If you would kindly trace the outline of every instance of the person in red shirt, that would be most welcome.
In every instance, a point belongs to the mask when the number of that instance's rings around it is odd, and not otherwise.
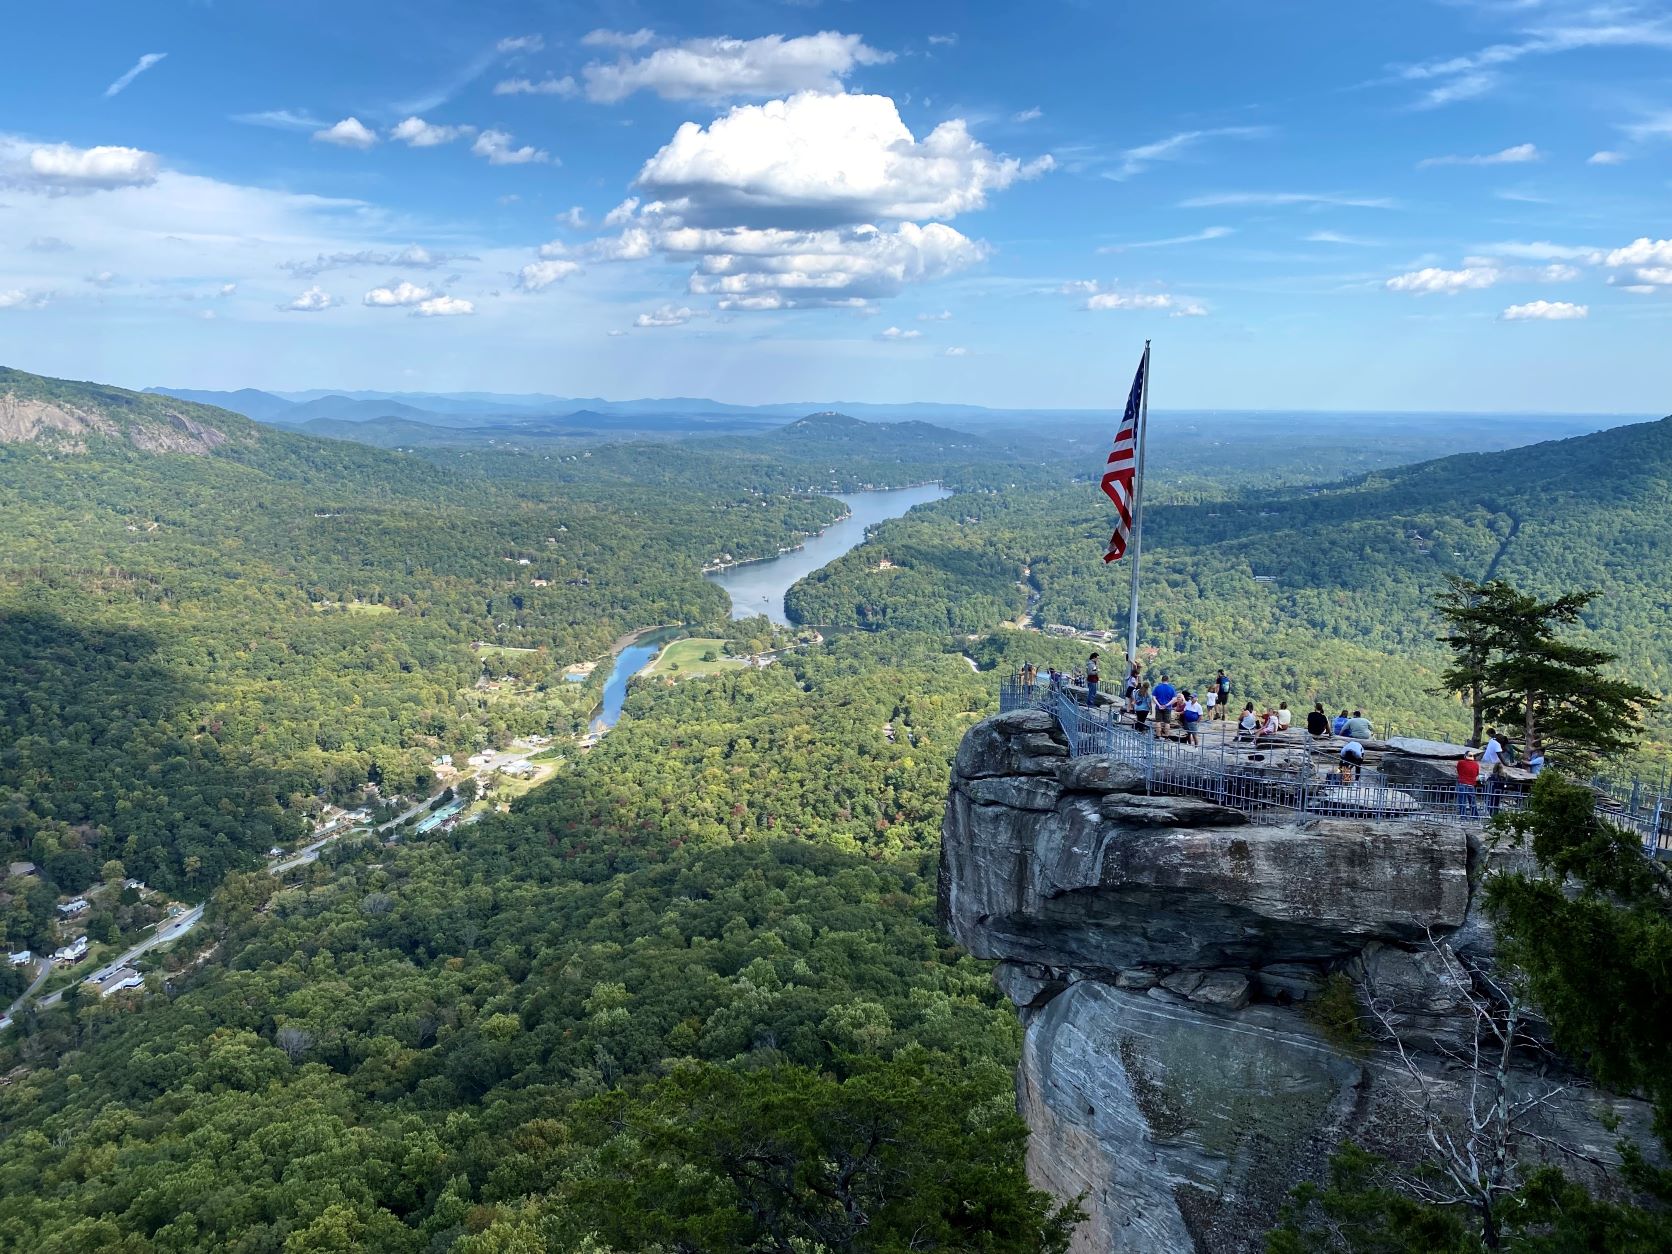
[[[1479,817],[1477,797],[1481,765],[1475,756],[1475,750],[1469,749],[1457,763],[1456,801],[1458,814],[1464,817]]]

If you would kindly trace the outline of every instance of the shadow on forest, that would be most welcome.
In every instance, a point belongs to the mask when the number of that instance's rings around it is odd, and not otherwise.
[[[255,853],[291,833],[294,821],[279,808],[284,788],[277,772],[249,764],[243,751],[221,745],[193,712],[202,695],[156,660],[157,640],[141,630],[80,628],[48,610],[0,610],[0,862],[30,860],[62,891],[78,891],[95,880],[105,859],[120,858],[128,875],[182,894],[206,893],[228,870],[251,864]]]

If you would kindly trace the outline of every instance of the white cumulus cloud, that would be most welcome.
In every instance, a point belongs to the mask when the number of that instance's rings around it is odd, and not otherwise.
[[[1500,316],[1505,321],[1530,320],[1574,320],[1587,318],[1590,310],[1587,305],[1564,302],[1550,302],[1542,299],[1527,303],[1512,305],[1506,308]]]
[[[395,285],[374,288],[366,292],[363,298],[363,304],[374,307],[394,307],[418,305],[434,295],[432,289],[403,281]]]
[[[986,256],[986,247],[941,223],[921,226],[908,222],[889,232],[869,225],[817,231],[675,228],[658,233],[657,249],[672,257],[690,256],[698,263],[687,284],[692,293],[720,297],[720,307],[740,309],[863,305],[896,294],[906,285],[941,278],[974,264]],[[772,303],[749,303],[748,297]]]
[[[917,329],[903,330],[897,326],[890,326],[878,334],[876,338],[887,341],[913,340],[922,337],[923,332]]]
[[[158,177],[158,158],[153,153],[129,147],[115,146],[76,147],[65,143],[36,145],[8,137],[0,137],[0,186],[11,186],[58,195],[92,192],[153,185]]]
[[[943,356],[951,358],[967,356],[969,351],[966,347],[960,346],[950,346],[943,350]]]
[[[859,36],[825,31],[791,39],[776,34],[748,40],[723,37],[695,39],[657,49],[640,59],[625,56],[615,63],[591,63],[582,70],[589,99],[613,103],[643,89],[671,100],[703,99],[716,101],[739,97],[767,97],[809,90],[836,91],[855,67],[891,61],[893,55],[868,47]],[[604,45],[606,32],[596,32],[587,38],[597,46]],[[629,50],[643,45],[618,42],[614,46]],[[631,37],[650,36],[646,30]]]
[[[1430,267],[1388,278],[1385,285],[1389,290],[1419,294],[1454,293],[1466,290],[1487,288],[1496,284],[1504,275],[1499,268],[1489,265],[1476,265],[1453,270],[1435,267]]]
[[[473,134],[476,128],[466,125],[446,125],[432,124],[417,116],[409,116],[390,130],[390,138],[404,142],[415,148],[424,148],[442,145]]]
[[[518,273],[517,285],[520,290],[537,293],[579,271],[581,267],[573,261],[557,259],[546,259],[524,265]]]
[[[474,303],[466,299],[442,295],[422,301],[414,311],[414,316],[429,317],[438,317],[471,315],[475,313]]]
[[[641,226],[628,226],[619,235],[596,239],[586,246],[585,253],[591,259],[601,261],[634,261],[646,259],[655,251],[655,241],[650,231]]]
[[[113,97],[121,92],[143,73],[167,57],[165,53],[149,53],[141,56],[133,66],[107,87],[104,93],[106,98]]]
[[[549,154],[530,145],[513,147],[513,137],[508,133],[494,128],[478,134],[471,151],[494,165],[511,165],[548,162]]]
[[[1606,166],[1622,164],[1626,159],[1623,153],[1611,150],[1600,150],[1592,154],[1587,160],[1587,163],[1593,165]]]
[[[1672,239],[1653,240],[1647,237],[1641,237],[1627,246],[1609,251],[1604,258],[1605,264],[1611,267],[1657,264],[1672,265]]]
[[[377,135],[355,117],[349,116],[329,127],[315,131],[312,138],[317,141],[329,143],[339,146],[363,150],[368,149],[378,142]]]
[[[1188,317],[1205,316],[1208,310],[1197,301],[1162,293],[1130,293],[1099,291],[1089,296],[1085,303],[1085,309],[1094,311],[1117,310],[1137,310],[1165,312],[1174,317]]]
[[[606,228],[612,228],[632,221],[641,201],[636,197],[630,197],[611,209],[604,217],[603,224]]]
[[[523,36],[502,38],[496,45],[496,51],[502,54],[509,54],[523,52],[537,52],[543,50],[545,46],[543,36],[537,33]]]
[[[687,307],[675,307],[671,305],[664,305],[652,312],[639,314],[635,319],[633,325],[637,328],[662,328],[682,325],[697,317],[706,316],[699,311],[695,311]]]
[[[706,127],[688,122],[641,168],[638,185],[666,202],[667,210],[699,225],[723,222],[756,226],[811,226],[882,219],[943,218],[985,206],[987,194],[1052,168],[1049,155],[1026,165],[1016,158],[996,155],[973,137],[962,119],[946,120],[920,141],[905,126],[892,99],[882,96],[807,92],[761,105],[738,106]]]
[[[335,298],[316,285],[301,293],[286,305],[280,306],[282,310],[292,312],[320,312],[333,307],[338,303]]]

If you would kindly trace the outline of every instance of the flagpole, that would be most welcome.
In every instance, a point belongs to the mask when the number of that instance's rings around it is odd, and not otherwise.
[[[1131,561],[1127,655],[1129,665],[1137,662],[1139,587],[1142,535],[1142,504],[1148,404],[1150,389],[1150,341],[1146,340],[1143,361],[1143,386],[1137,436],[1137,454],[1132,499],[1132,542],[1130,548]]]

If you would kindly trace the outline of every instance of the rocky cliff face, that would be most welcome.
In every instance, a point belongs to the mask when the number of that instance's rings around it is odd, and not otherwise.
[[[1408,1107],[1413,1077],[1389,1042],[1322,1031],[1311,1008],[1333,973],[1342,972],[1383,1007],[1432,1091],[1460,1096],[1466,1076],[1447,1050],[1472,1036],[1465,962],[1490,963],[1491,937],[1472,909],[1486,854],[1459,828],[1437,823],[1303,819],[1281,826],[1250,824],[1245,814],[1197,799],[1144,796],[1138,773],[1110,758],[1071,758],[1054,720],[1042,711],[1021,711],[988,719],[969,731],[957,755],[943,832],[939,901],[944,924],[975,955],[1000,961],[994,977],[1018,1008],[1025,1030],[1017,1100],[1033,1132],[1028,1163],[1036,1183],[1063,1198],[1083,1195],[1091,1218],[1079,1231],[1079,1251],[1255,1251],[1292,1186],[1323,1174],[1330,1155],[1349,1138],[1395,1158],[1416,1158],[1420,1131]],[[1605,1102],[1593,1094],[1552,1102],[1546,1130],[1607,1157],[1616,1138],[1599,1119]],[[1611,1112],[1633,1123],[1647,1118],[1635,1104],[1609,1098]]]

